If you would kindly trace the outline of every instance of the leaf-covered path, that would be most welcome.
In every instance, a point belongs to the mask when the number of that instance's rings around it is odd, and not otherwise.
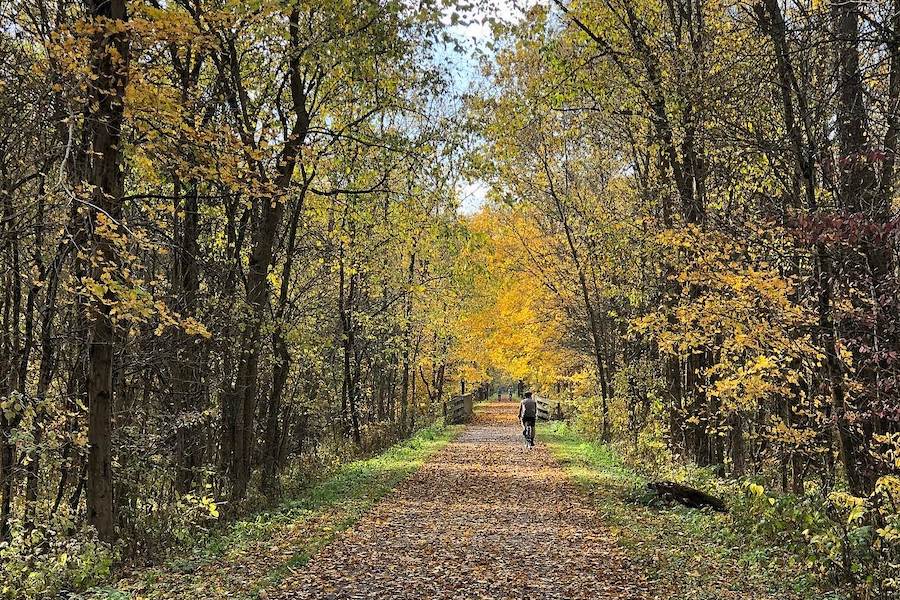
[[[316,556],[305,566],[288,575],[268,596],[286,599],[436,598],[535,599],[621,599],[646,597],[640,577],[626,568],[621,551],[603,527],[589,501],[567,480],[563,471],[540,444],[531,452],[524,451],[515,417],[517,405],[499,402],[487,405],[459,437],[375,507],[352,528]]]

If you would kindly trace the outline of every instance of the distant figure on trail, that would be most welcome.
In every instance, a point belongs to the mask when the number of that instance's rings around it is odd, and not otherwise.
[[[534,446],[534,439],[537,408],[537,404],[533,397],[532,392],[524,392],[524,396],[520,404],[519,413],[519,421],[523,428],[523,435],[529,448]]]

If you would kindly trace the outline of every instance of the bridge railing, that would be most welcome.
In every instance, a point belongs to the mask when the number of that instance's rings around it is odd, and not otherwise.
[[[534,396],[537,404],[537,417],[542,420],[558,420],[564,418],[563,408],[561,402],[538,396]]]
[[[452,396],[446,403],[446,413],[445,418],[448,423],[456,424],[463,423],[471,419],[474,414],[474,406],[475,394],[471,392],[470,393]]]
[[[467,393],[452,396],[445,402],[445,419],[447,423],[458,424],[468,422],[474,415],[474,403],[489,399],[490,395],[490,388],[486,385],[482,385]],[[567,410],[559,400],[554,400],[534,395],[537,405],[537,417],[542,420],[556,420],[563,419]]]

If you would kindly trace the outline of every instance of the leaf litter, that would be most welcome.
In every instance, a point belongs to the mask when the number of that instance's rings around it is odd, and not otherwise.
[[[302,567],[290,570],[275,587],[266,590],[266,598],[283,600],[326,599],[501,599],[593,600],[650,598],[643,576],[628,565],[624,551],[615,542],[613,534],[603,526],[592,501],[570,481],[561,467],[540,444],[529,452],[524,449],[513,402],[487,404],[471,426],[345,532]]]

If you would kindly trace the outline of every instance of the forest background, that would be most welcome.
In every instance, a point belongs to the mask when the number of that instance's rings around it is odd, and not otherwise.
[[[519,380],[565,404],[579,433],[611,445],[639,472],[707,485],[732,498],[734,527],[791,552],[790,566],[867,597],[895,597],[900,559],[900,325],[900,253],[895,166],[900,123],[900,4],[894,1],[589,0],[520,6],[441,2],[257,1],[0,1],[0,255],[3,282],[0,333],[0,547],[4,595],[34,595],[102,580],[116,564],[189,546],[211,526],[291,496],[317,473],[406,437],[436,419],[459,384]],[[468,43],[452,30],[469,25],[486,34],[479,67],[454,80],[458,52]]]

